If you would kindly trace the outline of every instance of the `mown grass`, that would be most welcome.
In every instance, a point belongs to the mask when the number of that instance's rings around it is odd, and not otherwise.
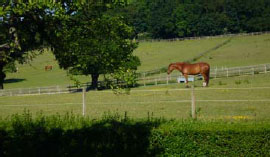
[[[270,126],[269,122],[270,100],[270,88],[269,73],[250,76],[231,77],[210,80],[210,87],[202,89],[202,81],[195,81],[195,90],[197,121],[191,120],[190,111],[190,88],[184,88],[185,84],[176,84],[141,87],[132,90],[126,94],[115,95],[112,91],[87,91],[86,96],[86,116],[82,118],[82,93],[47,95],[0,97],[0,156],[268,156],[270,148]],[[235,66],[268,63],[269,59],[269,35],[251,37],[235,37],[231,43],[201,59],[209,62],[214,66]],[[28,65],[19,66],[19,73],[7,75],[10,83],[5,83],[6,88],[14,88],[57,85],[63,85],[71,83],[66,76],[65,71],[59,69],[52,55],[53,54],[45,53],[32,62],[32,66]],[[179,61],[186,59],[219,42],[224,39],[205,44],[209,38],[198,41],[143,43],[145,47],[141,52],[135,52],[142,56],[143,63],[140,70],[146,70],[165,65],[169,62]],[[52,71],[44,72],[44,66],[49,64],[55,66]],[[88,81],[88,77],[80,77],[84,81]],[[187,46],[181,47],[184,42]],[[166,53],[172,54],[172,56],[166,55]],[[181,54],[187,52],[186,56]],[[155,52],[159,53],[156,57]]]
[[[30,64],[22,64],[24,65],[19,64],[17,65],[18,69],[18,73],[8,73],[6,80],[4,84],[5,88],[23,88],[21,87],[27,88],[45,86],[67,85],[73,85],[73,83],[69,78],[65,70],[59,68],[59,66],[53,55],[50,51],[45,50],[44,53],[38,56],[31,61]],[[47,71],[45,71],[45,66],[47,65],[52,65],[54,69]],[[81,76],[80,79],[85,82],[86,82],[90,80],[86,77]]]
[[[258,74],[260,75],[235,77],[224,79],[212,79],[209,88],[202,88],[202,81],[195,83],[195,94],[198,119],[207,120],[223,119],[224,120],[251,120],[266,121],[270,119],[269,110],[270,112],[270,83],[268,80],[270,74]],[[96,120],[106,113],[116,113],[123,116],[127,115],[132,118],[146,118],[150,116],[157,117],[163,117],[167,119],[186,119],[190,118],[191,108],[190,110],[191,88],[185,88],[183,84],[172,84],[170,85],[164,85],[144,87],[133,89],[127,94],[114,94],[112,90],[102,91],[88,91],[86,94],[86,115]],[[45,115],[62,114],[69,112],[80,115],[82,114],[82,93],[74,93],[72,94],[40,95],[28,96],[0,97],[0,116],[5,117],[15,113],[21,113],[26,109],[33,113],[43,111]]]
[[[134,53],[141,59],[141,65],[138,69],[138,72],[146,71],[165,67],[172,62],[180,62],[194,57],[200,53],[210,49],[221,43],[222,43],[228,39],[228,36],[223,38],[218,38],[195,40],[191,40],[168,42],[164,41],[156,42],[141,42]],[[219,67],[224,67],[243,66],[261,64],[270,62],[270,55],[269,51],[270,47],[270,34],[263,34],[265,35],[251,36],[235,37],[226,45],[210,53],[198,60],[199,61],[204,61],[209,62],[212,68]],[[66,71],[59,69],[59,67],[51,52],[44,51],[45,53],[32,60],[31,65],[27,64],[23,65],[18,65],[19,71],[18,73],[11,73],[7,74],[6,82],[4,85],[6,89],[11,88],[22,88],[46,86],[63,85],[68,85],[73,83],[66,74]],[[77,78],[83,82],[90,82],[90,77],[84,76],[80,76]],[[47,65],[53,65],[53,71],[45,71],[44,68]]]
[[[263,34],[265,35],[254,36],[250,36],[240,37],[242,36],[235,37],[226,45],[217,50],[213,51],[200,59],[199,61],[204,61],[209,62],[212,67],[216,67],[214,66],[221,67],[227,67],[244,66],[261,64],[268,63],[270,62],[270,55],[269,51],[270,47],[270,34]]]
[[[144,42],[140,43],[138,49],[135,50],[135,55],[139,56],[140,60],[141,60],[142,64],[139,68],[138,71],[145,71],[157,69],[168,65],[173,62],[179,62],[191,59],[199,54],[212,48],[219,44],[220,44],[227,40],[229,38],[218,38],[214,39],[209,39],[193,40],[175,41],[171,42],[167,41],[153,42]]]

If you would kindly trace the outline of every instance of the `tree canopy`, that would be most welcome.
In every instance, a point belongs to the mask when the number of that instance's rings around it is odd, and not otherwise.
[[[70,73],[75,74],[91,75],[93,88],[97,87],[98,76],[101,74],[112,73],[119,68],[136,69],[140,63],[138,58],[132,55],[133,50],[137,47],[137,44],[131,40],[134,35],[132,28],[125,24],[121,17],[112,16],[105,13],[109,10],[115,7],[126,5],[126,2],[121,0],[115,1],[109,1],[103,0],[101,1],[80,2],[62,1],[53,3],[43,2],[38,2],[18,3],[10,2],[0,7],[0,43],[0,88],[3,88],[3,82],[5,78],[4,67],[15,61],[23,62],[32,58],[36,51],[33,50],[42,50],[45,45],[51,47],[55,56],[58,61],[61,68],[67,69]]]
[[[44,44],[43,39],[44,41],[46,33],[44,26],[45,26],[44,15],[46,15],[46,9],[39,5],[33,4],[25,5],[27,4],[11,4],[0,7],[0,43],[0,89],[4,88],[3,87],[3,82],[6,76],[3,70],[5,66],[11,63],[16,61],[23,62],[32,58],[33,58],[38,50],[42,51],[42,47]]]
[[[75,74],[91,75],[92,79],[92,87],[96,89],[99,75],[112,73],[120,68],[126,67],[124,68],[136,69],[140,63],[138,58],[132,54],[134,49],[137,47],[137,43],[132,41],[133,34],[133,29],[124,23],[121,17],[114,17],[100,10],[100,6],[84,6],[76,10],[76,12],[64,20],[53,29],[58,33],[54,36],[50,36],[53,47],[55,56],[59,63],[60,67],[69,70],[70,73]]]
[[[152,38],[172,38],[181,37],[200,36],[221,35],[219,34],[248,32],[269,31],[270,29],[270,0],[165,0],[134,0],[133,2],[122,9],[115,10],[115,13],[123,15],[128,23],[133,26],[134,26],[137,34],[147,34]]]

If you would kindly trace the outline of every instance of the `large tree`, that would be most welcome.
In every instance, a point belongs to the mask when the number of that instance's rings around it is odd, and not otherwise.
[[[106,14],[107,6],[93,5],[80,5],[70,16],[58,17],[64,19],[61,23],[55,27],[56,34],[51,39],[54,54],[59,63],[60,67],[66,69],[73,74],[91,75],[92,85],[93,88],[97,88],[99,75],[112,73],[122,67],[133,69],[136,69],[140,63],[138,58],[132,54],[134,49],[137,47],[137,42],[132,41],[133,29],[124,23],[121,17],[114,17]]]
[[[113,72],[115,68],[119,68],[121,66],[132,65],[134,69],[137,65],[139,59],[131,55],[136,44],[128,40],[131,36],[133,30],[123,23],[121,19],[108,16],[103,14],[108,8],[112,8],[116,5],[125,5],[127,1],[123,0],[109,1],[104,0],[84,2],[85,3],[74,2],[70,0],[63,0],[61,1],[52,3],[46,2],[42,3],[38,2],[16,3],[12,1],[0,4],[0,89],[3,89],[3,83],[6,76],[3,70],[5,66],[18,61],[22,63],[27,60],[32,58],[38,50],[42,51],[44,46],[51,46],[54,53],[61,67],[68,70],[73,73],[86,75],[91,74],[94,88],[96,85],[99,74]]]

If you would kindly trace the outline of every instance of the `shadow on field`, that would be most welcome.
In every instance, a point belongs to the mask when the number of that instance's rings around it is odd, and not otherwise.
[[[4,80],[4,83],[15,83],[25,81],[27,79],[20,79],[10,78],[12,79],[8,79]]]
[[[80,123],[81,127],[80,128],[64,129],[61,127],[49,127],[51,122],[23,122],[21,125],[21,122],[12,123],[11,125],[13,129],[4,129],[0,124],[0,156],[37,156],[41,157],[56,156],[108,156],[156,156],[162,152],[161,148],[153,147],[150,138],[151,130],[161,124],[158,121],[154,122],[150,121],[136,122],[113,120],[102,120],[98,122],[90,122],[94,124],[83,124],[88,122]],[[52,122],[56,124],[59,122]]]

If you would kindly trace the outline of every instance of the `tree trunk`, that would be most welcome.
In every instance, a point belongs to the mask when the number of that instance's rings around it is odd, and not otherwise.
[[[91,86],[92,86],[93,89],[97,89],[98,85],[98,80],[99,74],[91,74],[92,82]]]
[[[0,89],[3,89],[4,88],[3,83],[4,85],[4,80],[6,76],[4,72],[3,71],[3,65],[0,65]]]

